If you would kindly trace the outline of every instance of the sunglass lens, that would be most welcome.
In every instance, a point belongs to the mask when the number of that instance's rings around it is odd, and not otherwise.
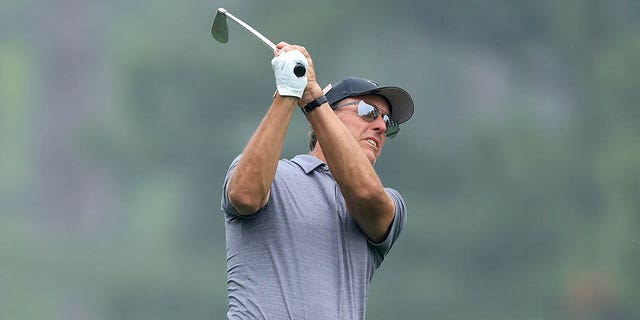
[[[372,122],[376,120],[380,114],[380,111],[374,106],[370,105],[363,101],[358,102],[358,115],[362,118],[369,122]],[[392,138],[398,133],[400,129],[398,124],[392,119],[387,115],[383,115],[383,119],[385,123],[386,127],[386,137]]]
[[[386,132],[386,136],[389,138],[393,138],[397,135],[400,130],[400,129],[399,125],[395,125],[387,128]]]
[[[378,116],[378,111],[375,107],[370,105],[363,101],[360,101],[358,105],[358,112],[359,116],[369,122],[372,122],[376,120]]]
[[[383,119],[386,125],[386,136],[390,138],[392,138],[398,133],[400,129],[398,124],[387,115],[383,115]]]

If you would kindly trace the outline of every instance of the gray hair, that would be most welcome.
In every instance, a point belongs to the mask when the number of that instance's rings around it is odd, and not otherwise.
[[[309,145],[310,151],[313,151],[315,147],[317,142],[317,138],[313,130],[311,129],[309,133]]]

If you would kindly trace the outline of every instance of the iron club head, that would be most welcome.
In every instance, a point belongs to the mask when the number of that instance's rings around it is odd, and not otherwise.
[[[211,28],[211,34],[216,40],[222,43],[228,43],[228,27],[227,18],[231,19],[257,38],[270,49],[271,52],[278,50],[274,43],[252,27],[223,8],[218,8]],[[301,64],[297,64],[292,71],[298,77],[303,77],[306,73],[306,68]]]
[[[228,43],[228,28],[226,12],[225,8],[218,8],[213,23],[211,30],[212,36],[218,41],[222,43]]]
[[[214,20],[212,27],[212,36],[218,41],[222,43],[227,43],[229,35],[228,34],[228,25],[227,21],[230,19],[237,23],[247,31],[253,35],[257,38],[264,44],[268,47],[271,52],[277,50],[276,45],[271,41],[259,32],[252,27],[223,8],[218,8]]]

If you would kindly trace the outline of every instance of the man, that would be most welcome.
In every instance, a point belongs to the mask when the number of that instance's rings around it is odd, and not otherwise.
[[[278,89],[271,106],[243,151],[232,163],[226,177],[223,189],[222,209],[225,213],[229,310],[228,319],[365,319],[368,284],[405,224],[406,211],[403,199],[397,191],[383,187],[373,167],[388,137],[397,134],[398,125],[412,117],[413,103],[408,93],[397,87],[380,87],[374,82],[357,78],[347,78],[324,94],[317,82],[311,57],[304,47],[281,42],[272,63]],[[297,106],[301,107],[312,128],[311,154],[297,156],[290,160],[279,160],[287,128]],[[303,64],[307,69],[306,76],[298,78],[290,71],[295,64]]]

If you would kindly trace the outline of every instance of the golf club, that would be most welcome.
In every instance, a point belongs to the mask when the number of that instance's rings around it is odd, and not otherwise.
[[[259,32],[243,21],[227,11],[225,8],[218,8],[212,25],[211,32],[212,36],[218,41],[222,43],[228,43],[228,29],[227,18],[229,18],[237,23],[264,43],[272,52],[278,50],[275,44]],[[303,64],[298,64],[294,67],[293,72],[297,77],[303,77],[306,73],[306,69]]]

